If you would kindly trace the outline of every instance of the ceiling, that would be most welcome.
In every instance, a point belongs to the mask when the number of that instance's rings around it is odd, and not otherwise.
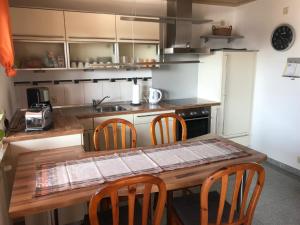
[[[161,16],[165,12],[166,4],[166,0],[9,0],[10,6],[21,7],[41,8],[58,9],[95,12],[110,13],[126,14],[133,15],[137,14],[138,15]],[[217,5],[236,6],[247,3],[255,0],[193,0],[194,3],[207,4]]]

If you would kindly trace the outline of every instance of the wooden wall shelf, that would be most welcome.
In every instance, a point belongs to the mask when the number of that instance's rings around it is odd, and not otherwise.
[[[200,37],[200,38],[204,39],[205,43],[209,41],[211,39],[222,39],[226,40],[227,38],[227,42],[230,43],[235,40],[237,39],[241,39],[245,37],[244,36],[238,35],[225,36],[217,35],[204,35]]]

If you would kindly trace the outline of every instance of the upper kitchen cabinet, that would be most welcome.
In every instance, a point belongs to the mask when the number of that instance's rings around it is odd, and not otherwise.
[[[112,63],[117,63],[116,50],[115,43],[111,42],[98,42],[88,41],[90,42],[84,41],[86,42],[68,42],[69,55],[70,63],[69,67],[71,68],[86,69],[97,66],[99,68],[112,68]]]
[[[121,20],[122,16],[116,16],[116,24],[117,38],[119,42],[126,42],[130,41],[139,42],[158,42],[159,40],[159,23],[151,22],[143,22],[137,21]]]
[[[88,13],[74,12],[65,12],[66,39],[71,40],[84,40],[82,41],[90,40],[99,41],[112,42],[116,41],[115,22],[115,15],[103,14]]]
[[[44,69],[48,70],[59,69],[66,69],[66,45],[64,41],[39,41],[33,40],[35,41],[27,40],[14,40],[15,60],[15,65],[17,69],[30,70],[42,70]]]
[[[10,8],[10,11],[12,23],[12,33],[14,39],[47,40],[51,39],[52,40],[64,40],[65,38],[64,20],[64,16],[62,11],[48,10],[37,9],[19,8]]]

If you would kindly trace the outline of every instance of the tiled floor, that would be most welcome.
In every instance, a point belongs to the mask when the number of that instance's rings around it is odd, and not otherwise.
[[[265,164],[266,174],[266,179],[264,189],[261,196],[260,200],[256,209],[253,225],[300,225],[300,178],[284,171],[280,169],[269,164]]]
[[[266,176],[265,185],[263,191],[256,209],[255,214],[252,225],[300,225],[300,177],[295,176],[283,170],[268,163],[265,163],[264,165],[266,172]],[[193,189],[193,192],[196,192],[200,189]],[[166,225],[166,221],[164,217],[164,225]],[[234,178],[230,180],[233,184]],[[232,199],[229,194],[228,199]],[[230,188],[228,193],[231,193]]]

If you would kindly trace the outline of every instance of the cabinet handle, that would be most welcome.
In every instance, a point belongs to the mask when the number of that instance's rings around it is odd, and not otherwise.
[[[90,37],[78,36],[70,36],[67,38],[78,39],[97,39],[102,40],[100,39],[105,40],[116,40],[116,38],[110,37],[92,37],[88,36]]]
[[[185,121],[189,121],[202,120],[206,120],[210,118],[208,117],[202,117],[200,118],[196,118],[188,119],[184,119]]]
[[[138,118],[149,117],[154,116],[158,116],[162,114],[148,114],[146,115],[137,116]]]
[[[36,35],[30,34],[24,35],[26,34],[22,35],[24,34],[13,34],[13,37],[28,37],[43,38],[64,38],[64,36],[54,35]]]
[[[149,39],[135,38],[119,38],[119,40],[132,41],[157,41],[158,43],[159,39]]]

